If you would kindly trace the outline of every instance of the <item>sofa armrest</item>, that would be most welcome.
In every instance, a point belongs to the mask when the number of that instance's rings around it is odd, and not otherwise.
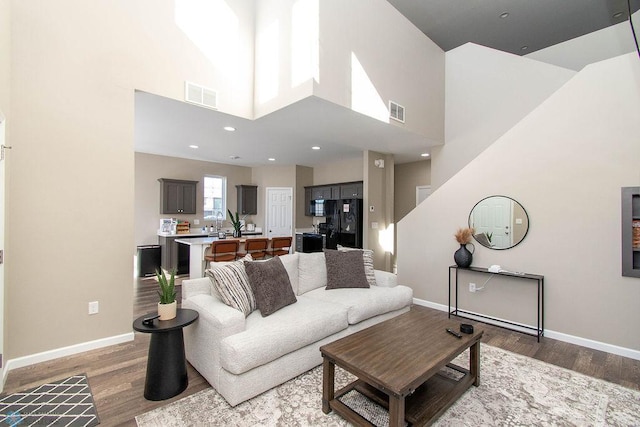
[[[211,295],[211,283],[209,278],[205,277],[203,278],[191,279],[187,279],[182,281],[182,299],[185,300],[197,295],[203,294],[207,295]]]
[[[374,270],[376,282],[377,286],[383,287],[387,287],[389,288],[397,286],[397,275],[393,273],[385,271],[379,270]]]

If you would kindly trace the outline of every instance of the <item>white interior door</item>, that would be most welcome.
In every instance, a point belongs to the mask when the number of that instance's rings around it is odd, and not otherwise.
[[[3,335],[4,325],[3,321],[4,317],[4,273],[4,256],[5,238],[4,234],[5,222],[5,174],[6,151],[4,150],[5,142],[5,129],[6,121],[1,111],[0,113],[0,148],[5,156],[5,159],[0,160],[0,245],[0,362],[0,366],[2,369],[2,377],[4,380],[4,374],[5,362],[3,356]],[[0,379],[0,392],[3,388],[4,382]]]
[[[512,204],[511,200],[505,197],[491,197],[479,203],[473,210],[472,224],[475,229],[475,234],[484,233],[491,236],[491,244],[503,248],[512,246],[511,218],[512,212]]]
[[[293,221],[293,188],[266,188],[266,215],[265,219],[266,229],[266,237],[293,236],[293,231],[292,225]]]
[[[429,185],[427,186],[416,186],[416,206],[417,206],[431,194],[431,186]]]

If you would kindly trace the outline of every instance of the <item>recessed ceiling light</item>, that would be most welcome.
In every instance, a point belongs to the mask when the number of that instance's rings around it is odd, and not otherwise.
[[[268,160],[272,162],[276,160],[275,158],[268,158]]]
[[[228,157],[231,159],[234,160],[240,159],[240,157],[236,155],[232,155]]]
[[[529,50],[527,49],[530,48],[526,45],[522,46],[520,49],[523,51]]]
[[[199,147],[198,145],[189,145],[189,148],[196,149],[200,148]]]
[[[314,150],[320,150],[321,147],[317,146],[310,147]]]
[[[503,19],[508,17],[509,15],[509,13],[507,12],[504,12],[498,16]]]
[[[429,157],[429,153],[423,153],[422,152],[421,157]]]
[[[231,126],[225,126],[223,129],[227,131],[232,132],[236,130],[237,129]]]
[[[619,18],[624,15],[624,12],[618,12],[614,14],[613,13],[613,18],[617,19],[618,18]]]

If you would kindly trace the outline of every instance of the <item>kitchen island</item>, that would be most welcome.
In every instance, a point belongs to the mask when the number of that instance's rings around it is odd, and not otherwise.
[[[191,279],[204,277],[204,272],[207,262],[205,261],[205,257],[207,250],[213,241],[224,240],[238,240],[240,244],[239,251],[240,252],[244,251],[244,244],[247,239],[263,237],[260,235],[254,235],[238,238],[228,237],[224,239],[220,239],[216,237],[201,237],[181,239],[176,239],[175,242],[189,247],[189,276]]]

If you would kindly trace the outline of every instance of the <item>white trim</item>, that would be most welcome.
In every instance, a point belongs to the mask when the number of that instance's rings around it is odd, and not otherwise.
[[[575,336],[546,329],[544,331],[544,337],[545,337],[601,351],[637,360],[640,360],[640,351],[615,345]],[[415,298],[413,300],[414,304],[431,308],[441,311],[448,312],[448,306],[441,304]]]
[[[4,384],[9,371],[16,369],[51,360],[80,353],[126,342],[133,341],[134,337],[134,333],[130,332],[125,334],[95,340],[43,352],[8,360],[3,369],[3,378],[2,383]]]

